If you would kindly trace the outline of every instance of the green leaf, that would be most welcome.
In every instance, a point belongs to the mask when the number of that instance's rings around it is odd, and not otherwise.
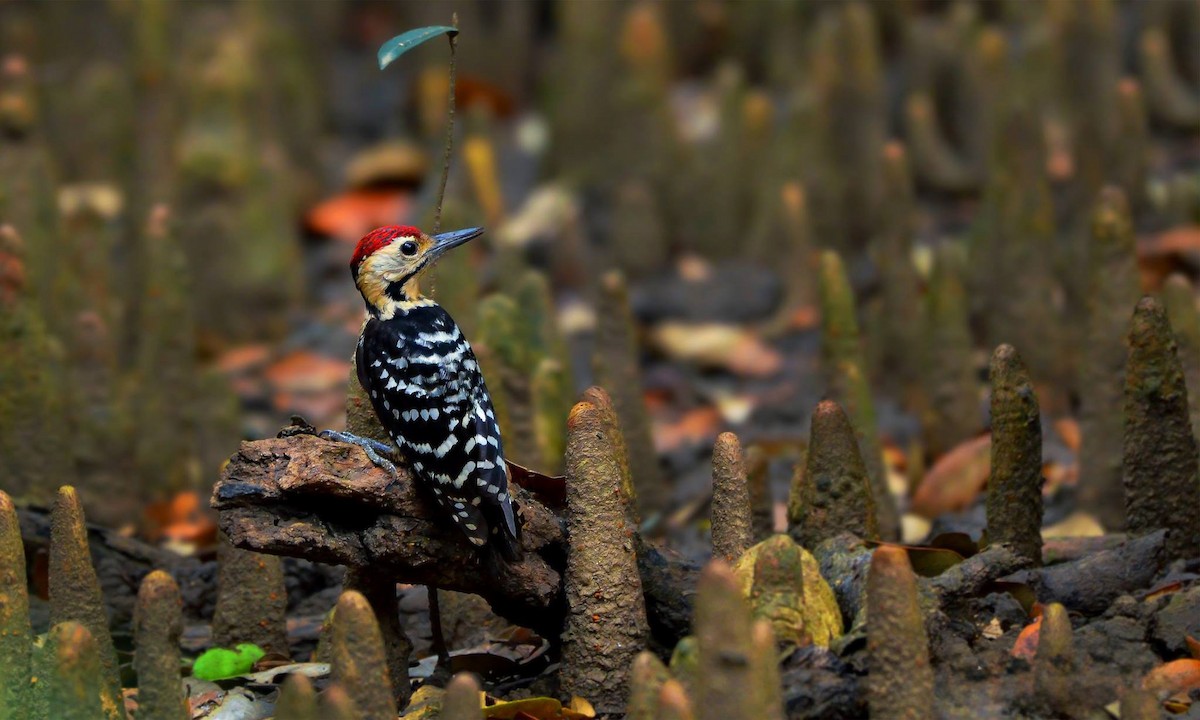
[[[379,66],[381,70],[385,68],[404,53],[430,39],[444,34],[451,37],[456,36],[460,30],[451,26],[431,26],[410,30],[392,38],[380,46],[378,53]]]
[[[196,677],[204,680],[213,681],[242,675],[251,671],[255,663],[265,655],[264,651],[256,645],[250,644],[238,644],[235,651],[224,648],[212,648],[204,652],[194,663],[192,673]]]

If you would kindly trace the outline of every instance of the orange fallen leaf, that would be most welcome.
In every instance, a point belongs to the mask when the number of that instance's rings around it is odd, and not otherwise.
[[[255,368],[263,364],[269,359],[271,352],[270,346],[264,343],[253,343],[234,347],[227,350],[218,357],[215,364],[216,369],[222,373],[231,374],[247,371]]]
[[[819,310],[815,306],[809,305],[805,305],[797,308],[792,312],[789,318],[789,327],[796,330],[807,330],[815,328],[819,324],[820,318]]]
[[[306,350],[300,350],[290,353],[271,365],[265,372],[266,379],[274,388],[282,392],[298,393],[317,392],[340,386],[348,381],[350,366],[348,361],[328,357]]]
[[[1065,445],[1072,451],[1077,453],[1081,445],[1082,434],[1079,423],[1073,418],[1066,417],[1054,421],[1053,425],[1056,432]]]
[[[202,503],[198,494],[193,491],[182,491],[164,501],[147,503],[144,511],[145,523],[145,536],[153,543],[164,539],[196,545],[207,546],[215,542],[217,529],[214,520],[206,511],[206,505]]]
[[[309,228],[317,233],[351,243],[355,242],[368,232],[377,227],[398,222],[407,214],[411,206],[411,194],[405,190],[383,189],[352,190],[321,202],[308,213],[305,219]]]
[[[675,422],[655,422],[653,429],[654,446],[658,452],[669,452],[686,443],[698,444],[716,438],[721,420],[719,411],[712,407],[702,407],[687,412]]]
[[[1200,659],[1188,658],[1168,662],[1151,670],[1144,678],[1142,684],[1143,689],[1154,693],[1161,698],[1189,693],[1193,690],[1200,688]]]
[[[1157,290],[1171,273],[1186,270],[1190,259],[1200,253],[1200,225],[1183,225],[1167,229],[1155,235],[1139,237],[1137,241],[1137,254],[1142,286],[1147,292]]]
[[[1013,658],[1020,658],[1032,662],[1035,657],[1040,637],[1041,616],[1039,615],[1028,625],[1019,634],[1010,653]]]
[[[961,510],[969,506],[984,488],[990,472],[990,454],[991,440],[990,435],[983,435],[963,442],[938,459],[922,480],[913,498],[911,510],[919,515],[931,519],[946,512]]]
[[[1138,239],[1138,257],[1152,257],[1156,255],[1175,253],[1200,253],[1200,226],[1188,224],[1169,228],[1155,235]]]

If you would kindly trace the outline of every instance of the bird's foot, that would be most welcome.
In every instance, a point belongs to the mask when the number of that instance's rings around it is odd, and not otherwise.
[[[393,448],[389,444],[376,440],[356,435],[352,433],[332,430],[324,430],[319,433],[319,437],[330,440],[334,440],[355,445],[362,448],[370,460],[377,466],[387,471],[393,480],[397,478],[398,472],[394,463],[384,455],[391,455]]]

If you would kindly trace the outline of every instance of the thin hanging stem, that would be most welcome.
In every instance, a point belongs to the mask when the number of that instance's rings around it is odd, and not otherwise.
[[[436,235],[440,230],[444,197],[450,170],[454,136],[456,65],[456,55],[457,33],[449,35],[450,54],[449,67],[448,104],[442,174],[436,200],[432,231]],[[452,13],[452,27],[458,28],[458,20],[457,13]]]

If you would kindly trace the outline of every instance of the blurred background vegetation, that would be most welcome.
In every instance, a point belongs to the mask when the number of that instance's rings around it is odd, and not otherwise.
[[[735,428],[764,473],[774,468],[777,514],[816,400],[832,393],[852,415],[872,476],[888,475],[903,512],[928,467],[980,434],[986,428],[984,382],[989,349],[1009,341],[1027,358],[1051,431],[1048,478],[1072,486],[1081,417],[1116,417],[1115,442],[1102,428],[1082,435],[1120,462],[1120,399],[1102,350],[1118,345],[1137,295],[1181,272],[1172,318],[1186,353],[1200,353],[1192,282],[1200,268],[1200,4],[1191,1],[897,2],[323,2],[11,1],[0,3],[0,485],[19,502],[44,503],[61,483],[76,485],[93,521],[194,547],[216,538],[203,498],[239,439],[268,437],[295,412],[321,427],[342,427],[350,358],[363,310],[345,267],[355,240],[378,224],[430,224],[448,92],[445,44],[432,41],[381,74],[374,50],[401,30],[459,19],[457,148],[442,226],[486,225],[485,241],[442,262],[432,289],[478,345],[493,391],[507,407],[505,437],[515,461],[558,472],[563,436],[532,407],[564,408],[597,377],[613,392],[636,466],[660,478],[641,502],[660,512],[704,500],[716,433]],[[1105,246],[1091,219],[1103,185],[1119,187],[1132,214],[1137,244]],[[927,518],[972,504],[985,477],[958,460],[956,500],[922,509]],[[621,343],[636,343],[641,372],[620,367]],[[1097,498],[1092,514],[1111,529],[1121,525]],[[841,381],[817,371],[821,345]],[[835,296],[848,279],[849,306]]]

